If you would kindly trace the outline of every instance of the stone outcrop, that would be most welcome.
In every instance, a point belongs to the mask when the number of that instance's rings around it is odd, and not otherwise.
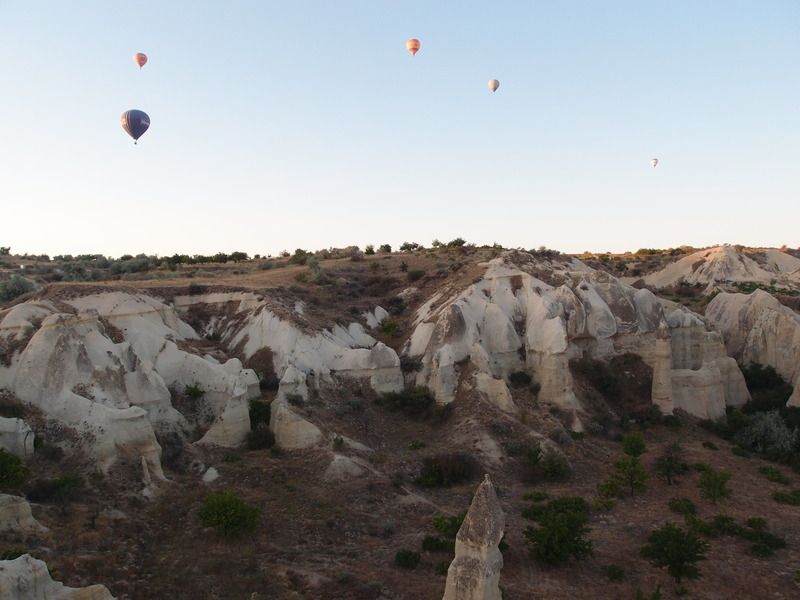
[[[708,294],[718,286],[738,282],[755,282],[767,284],[773,282],[792,287],[800,285],[800,259],[775,249],[771,249],[766,252],[764,261],[760,263],[734,247],[726,245],[699,251],[686,256],[653,273],[648,274],[643,278],[646,284],[656,288],[661,288],[681,284],[704,285]]]
[[[180,318],[174,309],[151,297],[140,293],[109,292],[83,296],[59,302],[45,300],[22,303],[0,315],[0,337],[6,345],[20,348],[0,370],[0,388],[10,389],[23,404],[38,408],[46,418],[59,422],[77,431],[101,471],[107,471],[120,456],[145,457],[151,478],[163,479],[156,433],[185,433],[192,424],[172,405],[170,388],[180,393],[188,386],[196,386],[204,392],[195,402],[195,412],[203,416],[206,433],[201,441],[234,447],[243,441],[249,430],[248,399],[258,393],[258,378],[234,359],[222,365],[211,357],[202,357],[180,347],[198,338],[193,329]]]
[[[539,400],[552,403],[574,414],[574,427],[579,429],[582,407],[576,395],[569,366],[570,360],[586,356],[602,360],[627,351],[638,355],[658,372],[655,403],[666,413],[677,407],[704,418],[724,414],[725,406],[743,404],[749,397],[737,364],[727,356],[721,340],[699,316],[674,303],[659,300],[647,289],[636,289],[603,272],[593,270],[576,259],[541,261],[526,253],[512,252],[487,263],[485,275],[462,291],[448,296],[438,292],[417,310],[414,332],[404,347],[405,354],[422,362],[415,383],[429,387],[441,405],[453,401],[464,373],[475,372],[475,385],[490,402],[511,413],[515,408],[504,382],[513,371],[527,371],[540,386]],[[660,323],[665,323],[661,333],[656,334]]]
[[[33,454],[34,450],[34,433],[24,420],[16,418],[8,418],[0,417],[0,447],[22,458]]]
[[[33,517],[29,503],[23,498],[11,495],[4,494],[0,494],[0,532],[23,534],[45,534],[48,530],[43,526]]]
[[[759,364],[772,366],[780,375],[795,387],[789,402],[791,406],[800,406],[800,316],[790,308],[783,305],[770,294],[762,290],[756,290],[750,295],[723,293],[718,295],[709,303],[705,315],[722,335],[729,353],[745,364]]]
[[[502,596],[499,584],[500,574],[503,564],[503,558],[498,546],[504,534],[505,516],[501,508],[494,488],[487,474],[476,492],[466,516],[456,536],[455,557],[449,567],[443,600],[501,600]]]
[[[70,588],[52,579],[45,563],[26,554],[12,560],[0,561],[0,600],[114,600],[108,589],[102,585],[94,585],[83,588]]]

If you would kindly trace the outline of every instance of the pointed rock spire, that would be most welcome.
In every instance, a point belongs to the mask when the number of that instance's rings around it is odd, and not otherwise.
[[[505,517],[498,500],[494,487],[487,474],[475,493],[469,510],[456,536],[455,557],[449,568],[443,600],[501,600],[502,596],[499,585],[500,572],[503,565],[503,559],[498,547],[504,533]]]

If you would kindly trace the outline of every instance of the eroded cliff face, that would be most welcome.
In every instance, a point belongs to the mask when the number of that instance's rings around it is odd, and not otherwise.
[[[794,391],[789,401],[789,405],[800,406],[800,316],[790,308],[783,305],[770,294],[759,289],[748,295],[724,293],[718,295],[708,304],[706,316],[723,337],[729,354],[746,364],[755,363],[772,366],[780,375],[794,386]]]
[[[504,382],[513,371],[527,371],[541,386],[538,398],[579,414],[583,407],[576,396],[568,361],[585,356],[601,360],[623,352],[638,354],[651,367],[660,369],[658,405],[667,413],[678,407],[700,417],[722,416],[726,405],[742,405],[749,397],[737,364],[725,355],[725,349],[718,335],[710,330],[702,318],[677,305],[660,301],[648,290],[634,288],[605,273],[594,271],[576,259],[558,262],[536,260],[523,253],[509,253],[486,264],[486,274],[463,291],[448,297],[434,296],[417,311],[415,328],[403,352],[422,361],[416,384],[429,386],[443,405],[454,400],[466,363],[474,365],[478,388],[504,409],[514,411],[507,403]],[[661,322],[666,323],[662,338],[669,340],[669,348],[657,351],[656,330]]]

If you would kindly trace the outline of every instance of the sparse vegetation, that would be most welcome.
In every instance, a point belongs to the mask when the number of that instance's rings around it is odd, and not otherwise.
[[[0,491],[6,491],[13,490],[23,485],[27,478],[29,473],[28,468],[22,463],[21,459],[0,447]]]
[[[642,555],[656,567],[665,568],[676,581],[680,581],[684,578],[695,579],[701,575],[697,566],[698,562],[706,559],[706,554],[709,549],[709,544],[697,536],[694,532],[685,530],[672,523],[668,523],[649,534],[648,542],[642,549]]]
[[[420,561],[420,553],[406,549],[402,549],[396,553],[394,561],[395,565],[403,569],[412,570],[416,569]]]
[[[377,405],[393,410],[396,410],[411,418],[420,419],[430,418],[433,414],[435,401],[430,391],[424,387],[416,387],[398,392],[387,393],[374,400]]]
[[[677,482],[677,477],[688,472],[689,468],[683,457],[683,451],[681,447],[678,443],[671,443],[665,447],[664,451],[657,459],[655,465],[655,471],[658,476],[666,481],[668,485],[672,485]]]
[[[424,459],[421,471],[415,480],[416,484],[424,487],[446,487],[472,479],[477,471],[477,463],[470,455],[463,453],[451,453],[429,457]]]
[[[237,538],[254,533],[258,520],[258,509],[247,504],[234,492],[211,493],[206,498],[199,512],[200,519],[205,527],[212,527],[221,536],[230,539]]]
[[[688,498],[674,498],[669,501],[669,506],[670,510],[687,518],[695,516],[697,512],[697,509],[694,503]]]
[[[800,506],[800,487],[789,492],[776,492],[773,494],[773,498],[776,502],[793,506]]]
[[[615,582],[619,582],[625,580],[625,572],[623,568],[618,565],[612,564],[604,567],[604,571],[609,581]]]
[[[526,528],[524,535],[531,557],[546,564],[557,565],[562,564],[571,559],[578,560],[588,558],[592,553],[592,543],[585,537],[588,533],[588,506],[584,500],[577,498],[558,498],[538,507],[535,511],[529,512],[526,516],[538,522],[539,526]]]
[[[770,481],[784,485],[788,485],[790,482],[789,478],[779,469],[775,467],[771,466],[763,466],[759,468],[759,472],[763,475]]]
[[[623,452],[629,456],[636,458],[640,457],[646,450],[646,445],[642,433],[638,432],[630,432],[632,433],[625,434],[622,441],[623,448]]]
[[[715,504],[722,500],[731,497],[731,491],[727,484],[731,477],[730,473],[724,470],[717,470],[712,468],[708,468],[703,471],[700,476],[699,484],[702,496]]]
[[[34,283],[19,275],[14,274],[8,281],[0,283],[0,302],[9,302],[27,293],[31,292],[34,288]]]
[[[185,396],[193,400],[198,400],[202,398],[205,394],[205,392],[199,384],[196,383],[185,386],[184,391]]]

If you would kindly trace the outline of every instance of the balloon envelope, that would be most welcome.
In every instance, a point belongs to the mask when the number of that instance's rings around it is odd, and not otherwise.
[[[133,58],[134,58],[134,62],[140,67],[140,69],[146,64],[148,60],[147,56],[143,53],[136,53]]]
[[[500,84],[498,80],[494,79],[490,79],[492,80],[489,80],[488,85],[489,89],[494,93],[498,89]]]
[[[659,160],[658,158],[654,158],[650,160],[651,164],[654,168],[658,165]]]
[[[420,41],[415,38],[410,38],[406,43],[407,50],[413,55],[417,53],[421,46]]]
[[[140,110],[132,109],[123,113],[120,118],[123,129],[136,141],[147,131],[150,125],[150,119],[147,114]]]

